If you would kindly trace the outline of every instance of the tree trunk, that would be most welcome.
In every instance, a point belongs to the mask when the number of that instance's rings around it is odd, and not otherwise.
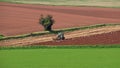
[[[50,27],[53,25],[48,25],[50,26],[44,26],[45,31],[51,31],[52,28]]]

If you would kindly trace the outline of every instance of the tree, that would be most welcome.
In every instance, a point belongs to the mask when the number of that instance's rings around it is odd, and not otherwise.
[[[39,20],[39,23],[43,26],[46,31],[51,31],[52,29],[52,25],[54,24],[54,20],[52,16],[51,15],[47,15],[45,18],[42,14]]]

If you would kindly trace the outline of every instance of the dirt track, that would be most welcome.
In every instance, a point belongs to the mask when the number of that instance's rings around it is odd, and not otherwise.
[[[34,5],[17,4],[13,4],[0,2],[0,34],[7,35],[5,36],[11,35],[15,35],[29,33],[38,31],[43,30],[42,25],[41,27],[38,23],[39,16],[42,14],[50,14],[54,16],[54,18],[56,21],[55,25],[52,27],[57,29],[60,28],[65,28],[78,26],[82,26],[95,24],[110,23],[120,23],[120,9],[114,8],[103,8],[87,7],[72,7],[56,6],[50,6]]]
[[[101,27],[92,29],[80,30],[75,31],[67,33],[65,33],[65,36],[67,40],[61,41],[55,41],[51,40],[55,37],[56,37],[56,36],[52,34],[50,35],[45,35],[33,37],[29,37],[21,39],[13,39],[0,41],[0,46],[1,46],[5,45],[4,46],[17,45],[15,46],[20,45],[37,45],[35,44],[39,45],[38,44],[42,45],[42,44],[46,45],[44,44],[49,45],[63,45],[67,44],[71,45],[72,44],[77,44],[75,45],[80,44],[98,44],[96,43],[101,44],[120,44],[120,35],[119,37],[120,33],[120,26],[108,26],[104,27]]]

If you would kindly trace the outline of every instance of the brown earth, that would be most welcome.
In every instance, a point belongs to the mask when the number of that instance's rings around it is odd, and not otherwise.
[[[117,28],[113,27],[115,28],[111,27],[99,28],[95,29],[91,29],[80,31],[82,30],[76,31],[74,31],[66,34],[66,38],[68,38],[66,40],[58,41],[50,41],[46,42],[34,43],[31,45],[88,45],[86,44],[90,45],[94,44],[92,45],[101,44],[120,44],[120,26],[116,27]]]
[[[93,45],[100,44],[98,45],[102,44],[100,45],[104,44],[102,45],[107,44],[120,44],[120,31],[115,31],[117,32],[112,32],[108,33],[100,34],[90,36],[80,37],[75,38],[67,39],[63,41],[54,41],[44,42],[32,44],[33,45],[88,45],[86,44],[91,45]]]
[[[65,32],[65,36],[66,40],[60,41],[56,41],[52,39],[56,37],[56,35],[52,34],[45,35],[39,36],[30,37],[15,39],[4,40],[0,41],[0,46],[10,46],[14,45],[15,46],[30,45],[72,45],[76,44],[74,45],[81,44],[120,44],[120,25],[115,25],[117,26],[109,26],[96,28],[90,29],[80,30],[69,32]]]
[[[2,34],[6,36],[22,34],[34,32],[43,30],[43,27],[38,24],[38,20],[41,14],[49,14],[53,15],[56,22],[53,27],[54,29],[65,28],[80,26],[83,26],[95,24],[101,24],[106,23],[104,24],[111,23],[120,23],[120,9],[118,8],[104,8],[88,7],[76,7],[60,6],[51,6],[35,5],[19,4],[12,4],[8,3],[0,2],[0,34]],[[117,33],[119,33],[118,31]]]

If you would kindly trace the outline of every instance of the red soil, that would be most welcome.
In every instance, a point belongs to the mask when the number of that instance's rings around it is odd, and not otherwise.
[[[69,39],[62,41],[52,41],[39,43],[33,44],[36,45],[82,45],[86,44],[84,45],[88,44],[92,45],[93,44],[120,44],[120,31],[116,31],[118,32],[104,33],[106,34],[95,35],[83,37],[81,37]],[[73,42],[74,42],[74,43],[73,44]]]
[[[57,29],[60,28],[67,28],[71,27],[82,26],[95,24],[99,24],[106,23],[104,24],[111,23],[120,23],[120,9],[114,8],[103,8],[87,7],[76,7],[60,6],[51,6],[35,5],[18,4],[12,4],[8,3],[0,2],[0,34],[6,35],[7,36],[12,35],[16,35],[21,34],[34,32],[38,31],[43,30],[43,27],[39,25],[38,21],[41,14],[49,14],[53,15],[56,22],[53,28]]]

